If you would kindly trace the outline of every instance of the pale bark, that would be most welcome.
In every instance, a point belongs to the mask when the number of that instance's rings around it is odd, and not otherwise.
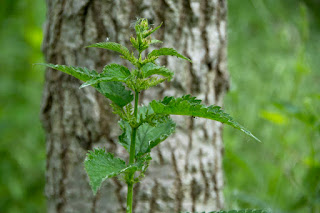
[[[173,57],[164,57],[159,60],[162,65],[166,65],[176,73],[173,81],[141,94],[145,103],[154,98],[159,99],[167,95],[180,96],[184,94],[191,94],[203,100],[205,104],[222,104],[224,94],[228,87],[228,77],[226,67],[226,0],[129,0],[47,0],[48,11],[43,48],[47,62],[53,63],[86,67],[101,70],[105,64],[112,62],[129,65],[111,51],[83,47],[93,43],[105,41],[107,37],[111,40],[129,46],[128,36],[133,34],[133,28],[129,26],[139,17],[144,17],[156,25],[163,22],[163,27],[153,37],[164,41],[164,46],[174,47],[180,52],[193,60],[193,65]],[[115,152],[117,156],[126,156],[125,151],[117,142],[117,138],[120,133],[117,123],[118,117],[112,114],[109,104],[102,95],[89,88],[79,89],[80,82],[74,78],[60,72],[48,69],[46,73],[46,80],[43,97],[42,118],[47,137],[47,156],[46,191],[48,212],[111,212],[125,212],[126,185],[116,179],[106,180],[96,197],[92,194],[84,168],[83,163],[87,150],[97,147],[106,147],[107,151]],[[145,179],[135,187],[134,209],[136,213],[147,212],[211,211],[223,207],[223,184],[222,161],[223,150],[222,137],[222,124],[198,118],[174,117],[178,124],[176,133],[152,152],[153,161]]]

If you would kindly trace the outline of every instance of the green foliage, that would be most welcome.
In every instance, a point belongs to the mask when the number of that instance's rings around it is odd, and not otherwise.
[[[306,125],[310,127],[315,129],[316,131],[320,132],[320,114],[309,107],[310,103],[301,104],[304,106],[300,107],[292,104],[293,103],[287,102],[279,101],[273,103],[276,108],[285,116],[291,117],[296,119],[302,122]]]
[[[140,78],[136,78],[128,79],[126,82],[128,87],[135,91],[141,92],[139,91],[150,89],[148,88],[156,86],[159,84],[167,80],[167,78],[164,78],[152,77],[150,78],[146,78],[142,79]]]
[[[128,180],[127,175],[134,171],[141,171],[141,173],[137,180],[140,180],[145,172],[151,158],[148,154],[144,157],[137,158],[136,163],[131,165],[126,165],[124,160],[114,157],[113,153],[108,153],[103,149],[97,149],[88,152],[84,163],[85,165],[85,169],[89,177],[90,181],[90,185],[92,189],[94,194],[96,194],[101,185],[104,180],[117,176],[120,174],[124,174],[124,180]]]
[[[132,213],[132,208],[133,184],[139,181],[143,178],[151,159],[150,155],[151,149],[158,145],[170,136],[175,130],[175,123],[170,119],[169,115],[184,115],[200,117],[218,121],[229,125],[244,132],[259,141],[256,137],[231,118],[231,116],[225,113],[217,106],[207,106],[201,105],[201,101],[189,95],[184,96],[181,98],[165,97],[163,101],[157,101],[153,100],[148,107],[138,107],[139,99],[139,92],[159,84],[167,80],[170,81],[174,73],[166,68],[155,64],[155,60],[160,56],[175,56],[190,62],[192,61],[171,48],[162,48],[154,50],[148,54],[146,58],[142,59],[141,52],[149,47],[150,43],[159,43],[159,41],[151,39],[150,35],[156,31],[161,25],[153,29],[150,28],[146,19],[140,19],[135,23],[136,38],[131,37],[130,40],[134,48],[138,50],[139,58],[135,58],[134,53],[130,54],[129,50],[120,44],[112,42],[106,42],[94,44],[89,46],[115,51],[123,55],[121,56],[129,61],[136,67],[131,71],[122,65],[116,64],[108,64],[99,75],[96,71],[80,68],[61,65],[41,64],[46,66],[69,74],[85,82],[80,88],[91,85],[92,86],[112,101],[113,112],[119,115],[122,120],[118,122],[123,132],[119,137],[119,142],[129,153],[129,161],[127,165],[124,160],[117,158],[101,149],[89,152],[85,161],[85,168],[90,179],[90,184],[95,195],[104,180],[122,174],[122,179],[128,184],[128,195],[127,212]],[[123,83],[135,93],[134,104],[134,109],[132,106],[133,96],[131,91],[126,89]],[[153,75],[163,76],[163,78],[151,76]],[[140,172],[138,178],[134,173]]]
[[[154,44],[163,43],[162,41],[153,39],[150,41],[150,44]]]
[[[319,135],[314,127],[296,118],[291,118],[288,113],[273,104],[279,102],[292,105],[302,111],[313,113],[305,104],[311,99],[313,111],[319,112],[319,100],[315,97],[319,91],[318,85],[320,60],[318,60],[319,44],[319,26],[314,23],[319,21],[319,4],[312,0],[277,1],[273,0],[255,1],[243,1],[229,0],[228,27],[230,32],[228,36],[229,50],[228,62],[230,74],[232,80],[231,89],[225,100],[225,110],[237,117],[248,128],[262,137],[266,146],[251,145],[244,148],[242,142],[247,142],[247,137],[237,137],[233,128],[225,128],[224,137],[227,144],[224,169],[227,180],[225,187],[226,208],[260,208],[253,198],[264,200],[265,204],[280,209],[279,212],[310,212],[311,204],[305,203],[298,208],[288,210],[302,195],[311,198],[310,194],[306,193],[305,183],[311,183],[304,179],[312,163],[309,141],[314,141],[316,156],[315,161],[319,160]],[[3,183],[0,188],[0,208],[2,212],[14,213],[21,212],[46,212],[44,191],[45,155],[44,135],[40,122],[36,119],[39,115],[44,77],[40,67],[32,67],[32,63],[43,60],[40,48],[42,40],[42,26],[45,19],[45,2],[37,0],[31,1],[3,0],[0,9],[0,23],[4,26],[0,30],[0,42],[2,49],[0,54],[1,74],[0,82],[1,88],[0,120],[1,146],[1,179]],[[296,48],[301,45],[297,33],[298,29],[299,7],[300,2],[307,2],[306,14],[309,24],[310,33],[304,50],[306,57],[308,73],[303,76],[300,86],[295,82]],[[257,118],[255,115],[265,110],[283,116],[286,121],[276,123],[266,117]],[[235,195],[234,190],[244,192],[248,195],[252,194],[249,201],[243,202],[240,194]],[[294,89],[298,99],[291,100],[291,94]],[[245,76],[238,71],[245,70]]]
[[[99,83],[96,85],[94,85],[95,88],[106,97],[116,104],[121,107],[125,106],[133,100],[133,96],[132,92],[126,89],[124,85],[120,82],[114,81],[110,81],[112,82],[103,82]]]
[[[270,211],[262,210],[252,210],[249,209],[245,210],[236,210],[222,211],[224,210],[218,211],[213,211],[207,212],[208,213],[271,213]],[[206,212],[202,211],[204,212],[194,212],[197,213],[206,213]],[[187,213],[192,213],[190,212],[184,212]]]
[[[268,213],[268,211],[262,210],[231,210],[229,211],[220,211],[208,212],[211,213]]]
[[[175,129],[175,124],[170,118],[166,117],[160,122],[156,121],[151,125],[148,123],[144,123],[138,127],[137,132],[137,136],[135,144],[135,148],[136,156],[140,156],[150,152],[152,148],[153,148],[163,141],[173,133]],[[132,129],[129,123],[125,121],[121,120],[119,124],[123,132],[119,137],[119,142],[123,147],[130,152],[130,148],[131,140]]]
[[[190,62],[193,62],[190,59],[178,53],[175,49],[171,48],[162,48],[154,50],[148,54],[148,58],[151,59],[156,59],[160,56],[175,56],[182,59],[186,60]]]
[[[174,74],[173,72],[165,67],[154,64],[149,62],[141,67],[141,73],[143,78],[146,78],[152,75],[157,74],[155,75],[160,75],[166,78],[170,81]]]
[[[136,60],[133,55],[134,54],[130,54],[129,50],[125,47],[120,44],[113,42],[103,42],[99,43],[93,44],[89,46],[86,47],[94,47],[101,48],[114,51],[120,53],[124,59],[126,59],[132,63],[132,64],[136,64]]]
[[[162,26],[162,23],[154,29],[150,28],[149,30],[148,28],[148,24],[146,19],[142,19],[142,21],[140,22],[145,22],[147,23],[143,25],[146,25],[144,26],[144,30],[142,30],[142,36],[143,38],[147,38],[149,36],[157,30]],[[139,23],[139,20],[136,24],[136,27],[141,26],[141,23]]]
[[[42,32],[43,22],[45,18],[45,1],[39,0],[26,0],[22,1],[14,0],[2,0],[0,4],[0,44],[1,48],[0,55],[0,142],[0,212],[11,213],[39,213],[46,212],[46,199],[44,195],[45,182],[46,154],[45,137],[39,117],[41,106],[40,107],[44,79],[44,75],[40,66],[33,67],[33,62],[43,62],[43,57],[41,52]]]
[[[311,165],[307,170],[303,178],[304,187],[302,192],[295,201],[291,207],[292,210],[300,209],[306,206],[311,207],[309,208],[316,210],[319,206],[320,208],[320,165]]]
[[[252,137],[256,140],[260,142],[260,140],[254,136],[251,132],[247,130],[237,122],[233,120],[231,116],[221,110],[221,107],[212,105],[207,107],[201,104],[201,100],[196,99],[196,98],[189,95],[185,95],[180,98],[169,97],[165,97],[162,101],[152,101],[150,104],[155,113],[170,115],[184,115],[196,117],[200,117],[209,119],[221,122],[229,125],[235,128],[240,130],[246,134]]]
[[[162,23],[157,27],[154,29],[150,28],[148,24],[148,20],[146,19],[138,19],[136,23],[135,24],[135,29],[137,37],[136,38],[132,37],[131,36],[130,41],[135,49],[137,49],[139,52],[140,53],[144,50],[148,48],[150,44],[161,43],[162,43],[162,41],[156,40],[152,40],[149,36],[161,27]]]
[[[105,66],[102,73],[97,76],[98,77],[92,76],[95,77],[87,81],[87,82],[81,85],[80,88],[86,87],[87,86],[96,84],[102,82],[114,81],[125,82],[125,81],[131,74],[128,68],[124,66],[116,64],[110,64],[106,66]]]
[[[46,66],[53,69],[64,72],[65,73],[73,76],[78,79],[82,81],[87,81],[97,76],[98,74],[96,71],[87,69],[88,68],[75,67],[71,66],[59,65],[49,64],[43,63],[39,63],[36,65],[41,65]]]
[[[73,76],[82,81],[88,81],[80,86],[82,88],[91,85],[98,91],[116,104],[121,107],[125,106],[133,100],[133,96],[131,91],[125,89],[125,87],[120,82],[125,80],[130,75],[130,71],[125,67],[121,65],[116,64],[112,64],[108,65],[104,68],[103,73],[99,74],[94,70],[90,70],[86,68],[74,67],[73,66],[57,65],[42,63],[38,63],[38,65],[43,65],[63,72]]]
[[[318,82],[320,62],[319,57],[319,4],[314,0],[302,0],[280,1],[274,0],[248,1],[228,0],[228,65],[232,81],[231,88],[225,99],[224,109],[237,117],[248,128],[262,137],[265,145],[253,144],[243,147],[248,137],[238,137],[233,128],[225,128],[224,137],[226,145],[224,163],[226,182],[224,187],[227,209],[272,207],[279,212],[288,212],[292,213],[311,212],[312,202],[305,202],[298,208],[291,208],[303,196],[312,201],[311,193],[307,193],[308,183],[315,189],[316,183],[304,179],[311,167],[311,163],[319,161],[319,134],[312,125],[293,117],[273,104],[279,102],[289,104],[307,113],[319,112],[319,86]],[[45,2],[38,0],[3,0],[0,9],[0,24],[5,27],[0,28],[0,43],[2,50],[0,54],[1,73],[0,114],[1,152],[0,167],[1,179],[3,183],[0,187],[0,206],[1,212],[11,213],[30,212],[34,213],[46,211],[44,191],[45,177],[45,151],[44,134],[38,119],[44,79],[40,67],[32,67],[32,63],[43,60],[40,48],[42,40],[42,26],[45,19]],[[309,23],[309,35],[304,50],[306,61],[297,60],[297,48],[302,45],[299,36],[299,5],[302,1],[306,3],[306,16]],[[258,118],[256,115],[264,111],[285,118],[283,122],[274,122],[265,116]],[[295,79],[300,79],[296,74],[297,61],[308,72],[302,76],[300,85]],[[312,160],[309,141],[314,142],[315,160]],[[296,94],[296,99],[291,99],[292,93]]]
[[[319,54],[320,45],[319,40],[320,33],[319,18],[316,19],[316,1],[303,0],[281,1],[272,0],[254,1],[245,1],[229,0],[228,5],[228,64],[231,80],[230,90],[225,98],[224,105],[225,110],[231,113],[243,124],[262,138],[265,145],[253,144],[244,148],[242,144],[249,140],[245,137],[236,137],[233,129],[224,127],[224,140],[228,149],[225,149],[224,166],[226,182],[224,189],[227,209],[261,209],[270,208],[275,212],[305,213],[312,212],[320,212],[319,204],[316,204],[317,197],[307,188],[317,188],[317,183],[305,178],[311,169],[320,163],[319,123],[320,109],[319,93],[320,89],[319,79],[320,75],[319,69],[320,65]],[[312,177],[317,178],[314,172]],[[260,113],[260,117],[254,116]],[[307,7],[302,3],[306,3]]]
[[[125,171],[126,169],[125,161],[119,158],[115,158],[112,153],[106,153],[105,150],[101,149],[96,149],[93,151],[89,151],[86,158],[84,163],[86,171],[90,179],[90,184],[95,195],[101,184],[105,179],[116,176]]]

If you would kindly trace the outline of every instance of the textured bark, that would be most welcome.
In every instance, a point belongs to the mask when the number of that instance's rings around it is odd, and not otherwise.
[[[87,67],[98,70],[102,69],[104,65],[112,62],[129,64],[110,51],[83,47],[93,43],[109,40],[128,45],[128,35],[133,34],[132,23],[139,17],[147,17],[151,23],[157,24],[164,22],[163,26],[154,37],[164,41],[164,46],[173,47],[193,60],[193,65],[173,57],[162,57],[159,62],[177,72],[173,81],[141,94],[144,104],[154,98],[159,99],[167,95],[193,94],[203,100],[205,104],[221,105],[225,91],[228,89],[228,77],[226,67],[226,0],[159,0],[155,1],[143,0],[47,0],[48,11],[43,48],[47,62],[53,63]],[[47,139],[46,194],[47,198],[48,212],[111,212],[125,212],[126,194],[126,185],[116,179],[106,180],[97,196],[93,196],[88,183],[88,178],[84,170],[83,163],[87,150],[96,147],[103,147],[119,156],[127,156],[125,150],[117,144],[117,137],[120,133],[117,123],[118,117],[111,113],[109,102],[91,88],[78,89],[80,82],[74,78],[60,72],[48,69],[46,73],[46,81],[44,89],[42,112],[42,120],[46,131]],[[223,205],[222,189],[223,185],[222,160],[223,151],[222,136],[222,124],[208,120],[182,117],[174,117],[178,124],[176,133],[152,152],[153,161],[145,179],[134,188],[136,196],[134,202],[135,213],[153,212],[206,211],[220,209]]]

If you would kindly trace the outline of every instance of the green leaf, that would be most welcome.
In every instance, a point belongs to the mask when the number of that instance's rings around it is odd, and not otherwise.
[[[86,47],[94,47],[106,49],[114,51],[119,53],[123,55],[123,58],[127,59],[129,61],[133,64],[135,64],[137,59],[131,54],[130,53],[128,49],[124,46],[118,43],[112,42],[100,42],[102,43],[97,43]]]
[[[140,154],[144,154],[151,151],[152,147],[153,148],[170,136],[175,130],[175,123],[169,118],[167,118],[166,121],[160,122],[162,123],[158,123],[154,126],[149,125],[151,124],[146,123],[142,124],[138,129],[137,134],[137,139],[140,143],[138,155]]]
[[[175,124],[170,118],[166,117],[160,122],[155,120],[155,124],[151,126],[149,123],[144,123],[138,127],[137,131],[136,146],[135,145],[136,156],[140,156],[147,153],[151,151],[151,149],[163,141],[174,132],[175,128]],[[118,123],[123,131],[123,132],[119,137],[119,143],[124,146],[127,151],[130,152],[131,136],[132,129],[129,123],[123,120]]]
[[[93,151],[89,151],[86,158],[84,163],[85,165],[85,169],[88,175],[90,180],[90,185],[95,195],[96,193],[100,187],[102,182],[108,178],[114,177],[123,172],[127,169],[126,164],[125,166],[125,161],[119,158],[115,158],[113,154],[109,153],[106,153],[105,150],[101,149],[96,149]]]
[[[254,136],[251,132],[247,130],[233,119],[230,115],[222,111],[221,107],[212,105],[207,107],[201,104],[201,100],[195,99],[197,98],[186,95],[179,98],[170,97],[166,97],[161,101],[152,101],[150,104],[155,113],[171,115],[185,115],[205,118],[218,121],[229,125],[239,130],[252,137],[256,140],[260,142],[260,140]]]
[[[147,90],[148,88],[156,86],[161,83],[167,80],[171,80],[168,77],[164,78],[157,77],[143,78],[136,78],[133,76],[130,77],[132,78],[128,78],[125,82],[127,86],[128,87],[135,91],[137,91],[139,92],[143,90]]]
[[[149,44],[151,44],[164,43],[162,41],[154,39],[152,39]]]
[[[179,58],[181,58],[190,62],[193,62],[190,59],[178,53],[175,49],[171,48],[161,48],[159,49],[153,50],[152,52],[148,54],[148,58],[156,57],[156,58],[160,56],[175,56]]]
[[[102,73],[97,77],[90,80],[80,86],[80,88],[95,84],[102,82],[115,81],[125,82],[126,78],[131,75],[131,74],[128,68],[124,66],[117,64],[110,64],[106,66],[105,66]]]
[[[161,27],[163,23],[160,24],[160,25],[153,29],[149,29],[149,30],[143,33],[143,38],[145,38],[149,36]]]
[[[88,47],[94,47],[106,49],[110,50],[115,51],[123,55],[125,55],[130,54],[129,50],[124,46],[118,43],[112,42],[102,42],[94,44],[87,46]]]
[[[133,96],[132,92],[126,89],[121,82],[98,82],[94,86],[96,90],[97,90],[116,104],[121,107],[125,106],[133,100]],[[96,71],[85,68],[76,67],[61,65],[56,65],[42,63],[38,65],[43,65],[66,73],[75,77],[82,81],[89,81],[95,79],[99,77],[99,75]],[[121,74],[118,75],[119,79],[122,75],[123,76],[128,74],[128,70],[124,70],[126,68],[120,65],[116,66],[114,64],[107,68],[109,70],[113,67],[113,72],[110,72],[110,77],[113,73],[115,75],[116,70],[121,70]],[[107,72],[106,67],[103,73]],[[84,87],[83,84],[80,88]],[[130,75],[130,70],[129,73]]]
[[[96,90],[97,90],[116,104],[121,107],[125,106],[133,100],[133,96],[132,92],[126,89],[121,82],[112,82],[114,81],[106,82],[101,82],[97,81],[94,86]],[[42,63],[38,65],[43,65],[66,73],[75,77],[82,81],[89,81],[89,84],[93,80],[99,77],[99,75],[96,71],[85,68],[76,67],[61,65],[55,65]],[[120,70],[121,74],[118,75],[119,78],[124,76],[128,74],[129,70],[125,70],[125,67],[119,65],[117,66],[113,64],[109,67],[104,69],[104,73],[111,69],[112,66],[113,70],[109,75],[110,77],[113,73],[115,75],[116,70]],[[80,88],[84,87],[83,84]],[[115,80],[115,77],[111,79]]]
[[[170,80],[171,80],[174,74],[173,72],[165,67],[157,65],[153,63],[148,63],[141,67],[142,73],[143,78],[146,78],[150,76],[155,74],[164,76]]]
[[[36,65],[41,65],[49,67],[56,70],[61,71],[65,73],[73,76],[78,79],[82,81],[87,81],[99,75],[98,74],[95,70],[90,70],[86,68],[77,67],[61,65],[57,65],[44,63],[39,63]]]
[[[132,92],[126,89],[124,85],[120,82],[112,81],[108,82],[101,82],[97,84],[94,86],[97,90],[116,104],[121,107],[122,107],[133,101],[134,98]]]
[[[218,211],[208,212],[211,213],[267,213],[270,211],[260,210],[230,210],[228,211]]]
[[[105,66],[102,73],[104,75],[117,76],[119,78],[126,78],[131,74],[128,68],[122,65],[116,64],[110,64],[106,66]]]

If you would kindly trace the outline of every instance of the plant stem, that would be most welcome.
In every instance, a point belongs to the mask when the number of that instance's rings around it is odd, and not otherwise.
[[[127,197],[127,210],[126,208],[127,213],[132,213],[132,209],[133,193],[133,187],[134,175],[134,171],[130,176],[127,184],[128,188]],[[130,151],[129,164],[133,164],[135,161],[135,148],[136,136],[137,128],[132,128],[131,142],[130,147]],[[135,91],[135,98],[134,113],[134,117],[137,121],[138,106],[139,96],[139,92]]]
[[[135,98],[134,113],[135,119],[137,119],[138,108],[139,96],[139,92],[137,91],[135,91]]]

